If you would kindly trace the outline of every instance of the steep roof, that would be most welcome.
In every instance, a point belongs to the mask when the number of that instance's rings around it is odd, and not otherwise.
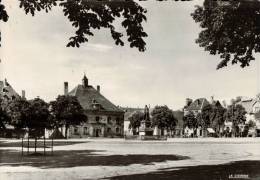
[[[93,106],[94,104],[99,105],[101,110],[105,111],[124,112],[124,111],[119,108],[112,103],[107,99],[99,92],[92,86],[89,86],[85,87],[82,85],[78,85],[71,91],[70,91],[68,95],[75,96],[76,96],[84,110],[94,110]]]
[[[20,98],[19,94],[17,93],[7,81],[6,79],[5,82],[1,81],[0,82],[0,97],[5,99],[8,100],[12,100],[18,98]]]
[[[239,104],[242,105],[245,109],[247,113],[251,113],[253,110],[253,105],[258,101],[255,99],[249,99],[245,100],[242,100],[235,104]]]
[[[200,98],[198,99],[197,99],[190,104],[187,108],[188,111],[201,110],[202,110],[203,107],[209,104],[209,103],[206,98]]]

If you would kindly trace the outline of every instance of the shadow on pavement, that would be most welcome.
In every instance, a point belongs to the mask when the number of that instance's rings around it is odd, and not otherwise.
[[[155,162],[163,162],[169,160],[174,161],[187,159],[189,158],[185,156],[169,155],[147,155],[143,154],[129,155],[107,155],[95,154],[102,151],[91,150],[63,151],[55,151],[53,156],[49,155],[45,156],[33,155],[27,155],[21,156],[21,152],[8,150],[0,150],[0,166],[29,166],[43,168],[62,168],[84,166],[125,166],[133,164],[145,164],[143,165],[151,164]]]
[[[258,180],[260,179],[260,161],[236,161],[231,163],[219,165],[206,165],[198,166],[182,167],[174,168],[160,169],[160,171],[143,174],[138,174],[121,176],[111,177],[105,179],[118,180],[160,180],[160,179],[167,180],[205,180],[225,180],[232,179],[239,180],[243,179]]]

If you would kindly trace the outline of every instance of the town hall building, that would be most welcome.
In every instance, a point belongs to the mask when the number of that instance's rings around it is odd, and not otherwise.
[[[96,137],[119,137],[123,136],[124,130],[124,111],[120,109],[120,108],[116,106],[105,97],[101,94],[99,85],[96,89],[88,83],[88,79],[85,74],[82,80],[82,84],[77,85],[74,89],[69,92],[68,89],[68,82],[64,82],[64,94],[67,95],[76,97],[83,108],[87,117],[87,122],[79,126],[70,126],[68,137],[73,138]]]

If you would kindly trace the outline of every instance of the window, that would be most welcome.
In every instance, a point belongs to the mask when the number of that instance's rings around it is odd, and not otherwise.
[[[110,124],[111,124],[111,117],[109,115],[107,118],[107,123]]]
[[[116,128],[116,133],[119,133],[120,129],[118,128]]]
[[[260,107],[255,107],[255,112],[259,112],[260,111]]]
[[[3,88],[3,92],[9,92],[7,89]]]
[[[119,125],[120,123],[120,118],[117,117],[116,120],[116,124]]]
[[[100,119],[100,117],[98,116],[96,116],[96,122],[99,123]]]
[[[110,133],[111,132],[111,128],[107,128],[107,133]]]

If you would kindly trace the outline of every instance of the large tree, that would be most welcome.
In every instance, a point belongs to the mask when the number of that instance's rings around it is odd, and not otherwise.
[[[35,137],[36,138],[40,137],[44,135],[44,130],[47,128],[49,128],[51,123],[48,121],[50,120],[49,115],[50,117],[49,108],[48,110],[49,105],[43,100],[39,98],[35,98],[35,99],[29,101],[28,114],[27,112],[26,126],[29,128],[31,135]]]
[[[186,113],[183,118],[184,123],[183,126],[186,127],[193,129],[196,129],[198,126],[198,122],[193,112],[191,111],[190,111]]]
[[[170,109],[165,105],[163,106],[155,106],[155,107],[151,113],[152,117],[152,126],[156,126],[161,129],[164,130],[164,129],[168,130],[172,134],[173,130],[174,131],[177,124],[177,120],[174,116],[173,111]]]
[[[37,138],[44,136],[44,144],[45,142],[45,129],[50,127],[51,122],[50,124],[49,120],[50,120],[49,106],[45,101],[39,98],[35,98],[35,99],[29,101],[29,105],[28,109],[26,122],[26,126],[29,130],[29,135],[35,139],[35,152],[36,154],[37,142]]]
[[[54,127],[57,128],[64,126],[65,126],[65,136],[67,139],[68,135],[68,130],[70,126],[80,125],[82,123],[87,122],[87,117],[84,112],[84,110],[75,96],[67,96],[61,95],[63,96],[58,96],[55,101],[50,102],[50,111],[54,121]]]
[[[3,106],[2,99],[0,99],[0,129],[6,129],[6,125],[11,123],[11,119],[6,110]]]
[[[6,102],[5,104],[5,108],[7,112],[11,119],[10,124],[13,125],[16,131],[17,133],[18,131],[18,138],[20,135],[20,131],[21,133],[24,128],[28,127],[27,124],[29,123],[27,123],[29,111],[30,111],[29,108],[30,103],[25,99],[23,99],[19,98],[14,100]]]
[[[210,127],[214,128],[217,132],[217,133],[221,133],[220,132],[221,127],[223,127],[225,120],[224,115],[226,111],[226,109],[221,106],[223,105],[219,104],[215,104],[214,106],[213,104],[212,111],[213,111],[212,126]]]
[[[233,64],[239,63],[242,68],[249,65],[250,61],[254,60],[254,53],[260,52],[260,0],[239,0],[223,1],[219,0],[215,1],[211,0],[205,0],[203,6],[196,6],[195,12],[191,14],[195,22],[199,23],[202,29],[196,42],[197,43],[212,55],[220,54],[221,61],[217,67],[217,68],[221,68],[225,66],[230,62]]]
[[[130,123],[128,128],[133,130],[134,135],[136,133],[136,129],[140,127],[141,123],[141,122],[144,118],[144,113],[140,111],[137,111],[133,113],[129,118]]]
[[[14,126],[17,133],[18,133],[18,138],[21,134],[21,132],[23,132],[25,128],[28,130],[28,149],[29,147],[29,137],[33,137],[35,140],[35,151],[36,153],[37,144],[37,140],[38,138],[44,136],[45,138],[45,132],[44,134],[45,129],[50,127],[51,123],[50,121],[49,114],[48,104],[41,99],[40,98],[36,98],[32,100],[28,101],[27,100],[22,98],[19,98],[8,102],[6,106],[6,110],[9,115],[11,119],[11,120],[10,124]]]
[[[225,113],[224,117],[226,121],[232,122],[232,125],[233,133],[235,136],[239,136],[241,132],[240,131],[239,125],[244,125],[246,120],[245,113],[246,115],[246,111],[245,109],[242,105],[238,104],[233,104],[231,105],[230,105]]]
[[[201,113],[200,112],[197,116],[198,125],[202,127],[204,129],[205,129],[211,126],[213,119],[213,108],[211,104],[208,104],[206,105],[202,108]]]
[[[209,104],[204,106],[201,111],[197,116],[196,118],[198,123],[198,126],[203,127],[201,128],[205,130],[210,127],[216,130],[217,132],[215,133],[219,133],[220,131],[220,129],[224,124],[225,117],[224,119],[225,108],[222,107],[220,103],[216,102],[218,103],[213,104]]]
[[[100,0],[18,0],[20,3],[20,8],[24,9],[25,13],[34,16],[37,11],[43,11],[50,12],[54,6],[58,6],[63,9],[64,14],[72,24],[72,25],[76,30],[75,35],[70,38],[67,46],[78,47],[80,46],[80,44],[88,41],[88,37],[94,35],[94,30],[99,30],[102,28],[108,29],[110,32],[112,37],[115,41],[115,44],[123,46],[124,44],[123,39],[123,33],[116,30],[114,21],[120,20],[122,26],[126,31],[126,35],[131,47],[138,48],[139,51],[145,51],[145,44],[144,38],[148,35],[144,32],[142,23],[147,20],[145,14],[146,10],[136,2],[133,0],[117,0],[115,1],[105,0],[98,1]],[[5,23],[8,19],[8,15],[3,4],[2,4],[0,0],[0,20],[3,20]]]

